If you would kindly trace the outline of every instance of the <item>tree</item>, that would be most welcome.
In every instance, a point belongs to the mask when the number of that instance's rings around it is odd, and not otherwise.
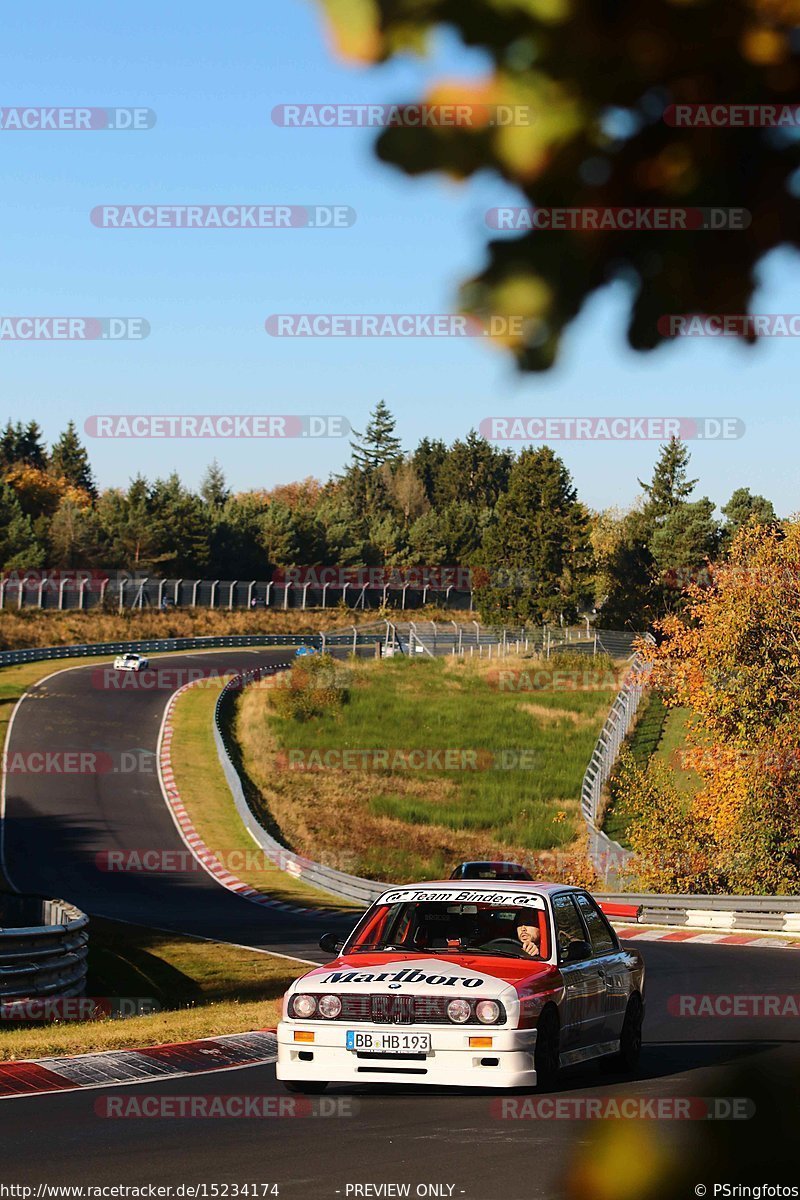
[[[565,616],[571,619],[591,595],[591,553],[588,512],[579,501],[567,468],[548,446],[522,451],[511,470],[508,491],[500,497],[496,509],[496,522],[487,533],[480,558],[489,575],[487,584],[478,589],[478,603],[484,619],[502,623],[510,620],[539,622]]]
[[[426,437],[421,440],[411,456],[410,460],[421,480],[429,503],[433,504],[437,495],[439,475],[448,452],[445,442],[441,439],[430,439]]]
[[[35,537],[31,519],[23,511],[13,489],[6,483],[0,481],[0,568],[4,571],[23,571],[27,569],[38,569],[45,565],[45,554],[44,549]]]
[[[765,128],[686,126],[676,106],[736,97],[780,111],[797,92],[800,79],[796,5],[778,0],[667,0],[598,2],[557,0],[320,0],[340,52],[357,61],[382,63],[396,54],[423,53],[442,28],[454,29],[467,46],[486,53],[490,66],[481,81],[433,85],[425,101],[477,104],[472,121],[386,128],[377,144],[378,157],[412,175],[436,170],[458,180],[488,170],[522,194],[522,203],[541,209],[689,209],[689,216],[662,229],[608,227],[553,229],[525,226],[522,236],[492,239],[486,268],[461,289],[461,311],[478,314],[515,314],[530,319],[511,347],[522,370],[542,370],[553,364],[565,328],[580,313],[588,297],[617,277],[628,282],[630,298],[629,345],[648,351],[670,334],[661,323],[666,314],[746,313],[759,276],[757,263],[779,245],[800,243],[800,200],[791,180],[800,163],[800,142]],[[737,231],[692,230],[692,211],[715,205],[735,206],[747,214]],[[519,116],[506,125],[492,119],[497,103]],[[756,340],[745,327],[741,336]]]
[[[93,499],[97,497],[97,490],[86,449],[79,439],[75,424],[71,419],[66,428],[52,448],[50,459],[50,470],[53,475],[63,477],[74,487],[85,492]]]
[[[100,522],[96,513],[91,507],[77,503],[74,499],[64,498],[53,516],[48,529],[48,565],[59,568],[73,568],[102,564],[103,541]]]
[[[380,400],[371,414],[364,435],[353,432],[357,441],[351,442],[352,456],[352,465],[358,470],[366,474],[372,473],[385,464],[395,465],[401,458],[400,439],[395,436],[396,421],[384,401]]]
[[[136,476],[126,493],[118,489],[110,489],[102,493],[98,502],[97,511],[101,529],[108,545],[110,565],[128,571],[150,568],[163,562],[163,550],[166,534],[153,507],[151,489],[143,476]]]
[[[643,511],[648,520],[654,523],[664,519],[668,513],[690,495],[698,480],[687,480],[687,470],[690,459],[690,454],[686,444],[676,437],[672,437],[669,442],[662,446],[654,471],[652,481],[648,484],[638,480],[647,498]]]
[[[0,467],[5,468],[20,464],[43,470],[47,467],[47,454],[41,429],[36,420],[31,420],[26,427],[20,421],[13,425],[8,422],[0,439]]]
[[[409,549],[414,565],[470,566],[480,546],[483,533],[490,523],[491,509],[476,510],[472,505],[464,503],[453,503],[442,508],[428,511],[413,523],[409,531]]]
[[[182,575],[187,574],[202,575],[207,571],[210,559],[210,544],[211,526],[208,510],[200,498],[182,485],[177,473],[173,472],[164,480],[156,480],[150,492],[149,505],[158,532],[159,560],[164,570]]]
[[[661,644],[642,648],[653,663],[652,684],[662,690],[670,704],[688,707],[690,714],[683,765],[698,772],[702,785],[691,801],[690,815],[708,830],[726,877],[721,882],[722,890],[759,893],[796,892],[800,884],[800,641],[800,523],[793,521],[774,526],[747,524],[735,537],[727,560],[716,565],[713,588],[690,585],[687,612],[665,618],[660,624]]]
[[[439,471],[436,489],[436,503],[442,505],[462,500],[479,507],[493,507],[502,493],[506,490],[514,457],[512,451],[496,449],[473,429],[468,434],[465,441],[456,440],[448,452]]]
[[[389,466],[382,468],[388,493],[392,500],[396,509],[402,517],[405,529],[429,508],[424,486],[415,468],[410,461],[403,461],[393,472]]]
[[[721,510],[726,519],[722,532],[723,545],[727,548],[739,529],[751,522],[763,525],[774,525],[778,520],[772,503],[761,495],[753,495],[747,487],[735,489],[727,504]]]
[[[200,495],[208,507],[214,510],[220,510],[230,498],[231,493],[227,486],[224,472],[215,458],[205,472],[200,487]]]

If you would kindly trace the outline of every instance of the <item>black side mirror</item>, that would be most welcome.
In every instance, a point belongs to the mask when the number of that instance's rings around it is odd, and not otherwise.
[[[592,950],[591,946],[587,941],[581,940],[574,940],[568,946],[564,961],[569,963],[582,961],[592,956]]]
[[[319,948],[328,953],[336,954],[341,950],[344,944],[343,940],[333,933],[328,932],[323,934],[319,940]]]

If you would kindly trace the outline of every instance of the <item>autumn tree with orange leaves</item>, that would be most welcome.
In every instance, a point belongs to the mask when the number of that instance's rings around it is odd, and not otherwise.
[[[691,717],[682,765],[697,771],[702,785],[688,804],[680,800],[665,772],[641,771],[629,762],[622,770],[632,818],[629,835],[639,860],[639,884],[664,888],[679,885],[688,890],[769,893],[796,891],[800,882],[800,520],[772,526],[747,525],[735,536],[728,559],[715,567],[710,586],[690,585],[686,612],[660,622],[661,644],[642,648],[652,663],[652,685],[662,691],[669,704],[688,707]]]

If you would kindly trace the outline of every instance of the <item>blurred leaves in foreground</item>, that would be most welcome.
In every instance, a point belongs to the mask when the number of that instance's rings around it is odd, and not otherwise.
[[[523,335],[505,340],[523,370],[546,370],[555,359],[562,333],[592,293],[618,278],[630,286],[629,344],[637,350],[649,350],[663,340],[657,320],[672,313],[746,314],[760,259],[779,244],[798,245],[800,141],[797,128],[684,127],[670,122],[670,105],[793,105],[800,81],[800,0],[463,0],[322,0],[336,53],[358,63],[380,62],[405,51],[424,54],[440,27],[453,27],[468,46],[485,50],[490,65],[483,80],[443,80],[432,86],[424,102],[528,106],[531,123],[494,124],[477,116],[471,124],[387,127],[376,144],[379,157],[412,175],[436,170],[458,180],[488,168],[519,189],[523,207],[610,208],[744,208],[753,218],[745,230],[531,230],[489,241],[486,269],[461,287],[460,310],[481,318],[506,313],[528,317]]]

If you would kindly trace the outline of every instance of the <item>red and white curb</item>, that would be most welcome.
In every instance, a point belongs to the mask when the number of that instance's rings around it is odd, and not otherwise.
[[[620,939],[626,941],[648,942],[659,941],[671,943],[694,943],[707,945],[712,944],[739,946],[752,946],[773,949],[800,949],[800,942],[792,942],[779,938],[745,933],[731,934],[704,932],[682,928],[666,927],[623,926],[611,921]]]
[[[277,1059],[277,1039],[275,1029],[228,1035],[179,1043],[171,1043],[144,1048],[106,1051],[76,1055],[0,1063],[0,1099],[5,1099],[83,1089],[149,1082],[269,1064]]]
[[[190,688],[208,682],[204,680],[192,680],[172,694],[166,707],[159,743],[158,756],[159,775],[163,794],[182,839],[202,867],[222,886],[253,903],[276,910],[298,914],[317,914],[332,915],[340,911],[353,912],[349,909],[324,908],[311,905],[302,906],[282,902],[254,888],[230,872],[209,848],[198,833],[181,799],[173,770],[171,752],[174,733],[173,716],[176,703],[183,693]]]

